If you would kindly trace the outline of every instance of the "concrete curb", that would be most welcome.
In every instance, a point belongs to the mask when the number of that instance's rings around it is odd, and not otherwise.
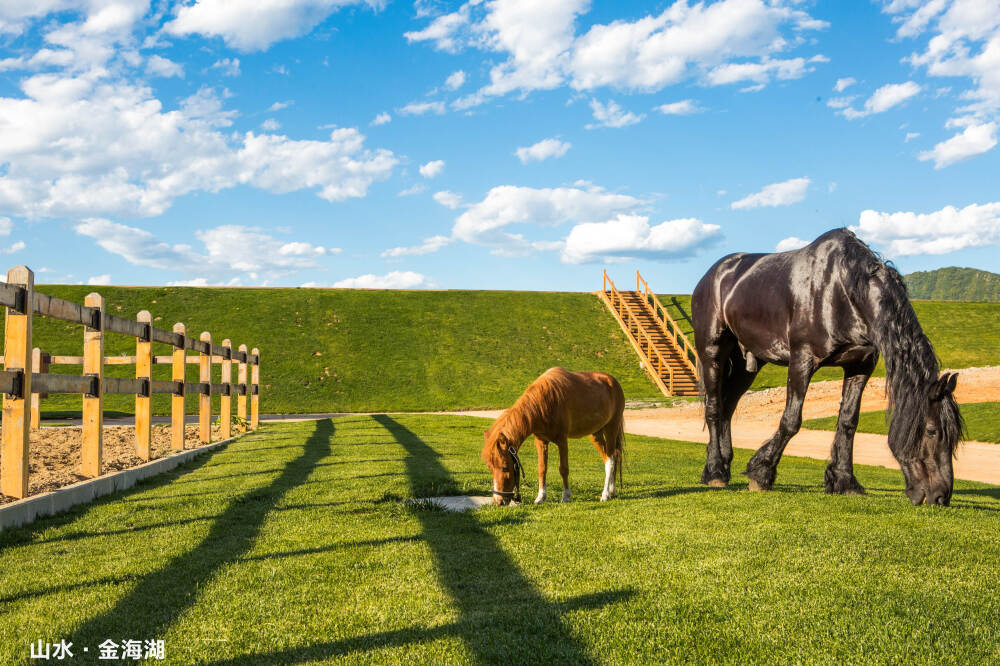
[[[63,512],[76,505],[90,502],[97,498],[130,488],[140,481],[173,469],[191,460],[200,455],[220,448],[232,442],[237,438],[231,438],[166,456],[132,468],[75,483],[55,490],[30,497],[0,506],[0,531],[29,524],[38,518],[50,516]]]

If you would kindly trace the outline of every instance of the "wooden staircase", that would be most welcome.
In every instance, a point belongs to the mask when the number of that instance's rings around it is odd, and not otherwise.
[[[637,270],[635,291],[619,291],[604,270],[604,285],[598,295],[613,314],[642,360],[644,368],[663,393],[669,396],[698,395],[697,358],[691,343]]]

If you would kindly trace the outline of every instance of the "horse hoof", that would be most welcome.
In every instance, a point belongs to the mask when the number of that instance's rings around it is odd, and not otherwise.
[[[544,495],[540,495],[534,500],[534,504],[539,505],[537,504],[541,504],[545,501],[545,497]]]
[[[707,482],[708,487],[717,488],[723,488],[727,485],[725,481],[721,479],[713,479]]]
[[[749,490],[753,492],[762,492],[767,491],[770,489],[762,485],[758,483],[758,482],[751,478],[748,483]]]
[[[867,494],[864,488],[860,487],[852,488],[847,490],[842,494],[847,495],[864,496]]]
[[[603,502],[605,502],[609,500],[610,499],[610,495],[606,494],[602,494],[601,498],[600,496],[600,501]]]
[[[562,495],[561,501],[562,503],[566,503],[570,501],[571,497],[569,493],[567,492]]]

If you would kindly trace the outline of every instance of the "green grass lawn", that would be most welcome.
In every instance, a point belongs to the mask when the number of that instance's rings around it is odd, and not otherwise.
[[[485,421],[460,417],[380,416],[267,426],[224,449],[127,492],[0,536],[0,664],[28,663],[28,642],[69,640],[92,651],[104,640],[163,638],[171,663],[594,663],[676,662],[989,663],[1000,660],[1000,584],[995,573],[1000,554],[1000,488],[959,481],[951,508],[910,506],[898,471],[858,467],[867,498],[823,495],[823,462],[789,458],[782,463],[774,492],[751,495],[740,477],[730,490],[710,491],[696,483],[703,461],[703,445],[629,437],[622,499],[600,504],[602,465],[589,442],[571,442],[572,502],[454,514],[401,503],[404,498],[486,490],[490,479],[478,456]],[[741,468],[750,453],[738,450],[733,468]],[[534,454],[526,454],[529,476],[534,476]]]
[[[959,407],[966,423],[968,440],[984,442],[1000,443],[1000,402],[985,402],[964,404]],[[858,431],[867,433],[888,434],[888,424],[886,418],[886,411],[863,412],[859,419]],[[836,430],[836,416],[803,421],[802,427],[811,429],[832,431]]]

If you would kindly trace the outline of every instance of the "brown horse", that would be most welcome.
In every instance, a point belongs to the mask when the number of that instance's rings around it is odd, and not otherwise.
[[[546,495],[545,480],[549,442],[555,442],[559,449],[564,503],[570,499],[568,475],[568,439],[589,435],[604,460],[606,476],[601,501],[605,501],[615,494],[615,471],[620,481],[624,443],[624,394],[617,380],[607,373],[595,372],[576,373],[557,367],[548,370],[528,386],[522,396],[485,431],[482,457],[493,473],[493,504],[506,505],[513,499],[520,503],[520,479],[524,472],[517,452],[529,434],[535,435],[538,458],[539,491],[535,503],[544,502]]]

